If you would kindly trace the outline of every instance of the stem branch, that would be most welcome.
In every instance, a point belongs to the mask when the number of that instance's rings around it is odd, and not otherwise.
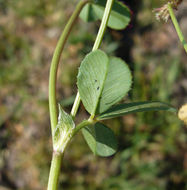
[[[74,24],[79,15],[80,12],[85,5],[89,2],[92,2],[89,0],[83,0],[79,2],[75,9],[75,10],[69,20],[62,34],[61,35],[54,52],[51,64],[49,80],[49,109],[50,113],[51,125],[52,137],[54,134],[54,130],[57,124],[57,118],[58,116],[56,94],[56,88],[57,72],[60,59],[60,58],[66,42]]]
[[[89,120],[86,120],[84,121],[77,125],[77,126],[74,131],[73,136],[77,134],[78,131],[86,126],[88,126],[92,124],[94,124],[94,122]]]
[[[187,54],[187,42],[185,40],[179,25],[174,13],[172,6],[169,2],[168,4],[168,10],[174,26],[176,30],[180,40],[183,45],[186,52]]]

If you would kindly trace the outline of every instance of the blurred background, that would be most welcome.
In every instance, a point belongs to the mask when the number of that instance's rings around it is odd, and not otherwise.
[[[23,0],[0,0],[0,190],[41,190],[46,189],[52,151],[48,103],[48,78],[51,58],[59,36],[78,1],[74,0],[41,0],[37,1]],[[187,188],[187,149],[186,145],[187,135],[187,128],[172,113],[161,112],[149,112],[133,114],[105,122],[113,129],[119,141],[119,152],[110,158],[100,158],[93,155],[84,140],[81,133],[76,136],[68,147],[64,157],[60,179],[60,189],[75,190],[159,190],[183,190]],[[171,22],[164,23],[156,21],[152,9],[163,5],[164,0],[124,0],[132,11],[132,22],[124,31],[107,30],[101,48],[110,55],[116,55],[124,59],[129,65],[133,74],[133,86],[128,96],[123,101],[129,102],[133,101],[156,100],[164,101],[178,108],[187,101],[187,57],[181,45]],[[60,66],[57,85],[58,99],[63,105],[69,113],[77,90],[76,85],[77,69],[82,59],[92,48],[100,22],[86,24],[79,20],[72,33],[65,49]],[[187,0],[180,5],[176,14],[185,37],[187,40]],[[81,104],[77,121],[89,117]]]

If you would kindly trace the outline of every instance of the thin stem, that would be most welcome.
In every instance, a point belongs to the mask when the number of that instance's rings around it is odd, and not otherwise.
[[[50,112],[51,126],[52,135],[53,137],[54,130],[57,124],[57,116],[58,112],[57,107],[56,92],[56,88],[57,72],[60,59],[60,58],[66,42],[74,24],[79,15],[80,12],[85,5],[89,2],[92,2],[89,0],[83,0],[79,2],[75,9],[75,10],[69,20],[62,34],[61,35],[54,52],[51,64],[49,80],[49,108]]]
[[[81,101],[79,92],[77,92],[77,94],[72,108],[71,113],[72,117],[74,118],[78,110],[80,104],[80,100]]]
[[[110,14],[114,0],[108,0],[106,4],[105,10],[104,13],[100,27],[94,44],[92,51],[93,51],[99,48],[101,44],[103,38],[107,25]],[[80,98],[79,91],[76,96],[75,101],[72,108],[71,113],[71,114],[74,118],[78,110],[78,108],[80,104]]]
[[[112,7],[114,0],[108,0],[106,4],[106,6],[102,20],[101,25],[99,29],[99,31],[97,35],[97,37],[92,50],[93,51],[99,48],[101,44],[103,38],[107,25],[109,19],[110,13],[112,9]]]
[[[183,45],[186,52],[187,54],[187,42],[186,42],[181,30],[177,20],[174,13],[171,3],[168,3],[168,10],[174,26],[176,30],[180,40]]]
[[[57,154],[53,153],[53,155],[51,165],[49,177],[48,186],[47,190],[56,190],[58,186],[58,180],[60,172],[61,161],[63,156],[62,154]]]
[[[78,124],[73,133],[73,136],[76,135],[79,130],[86,126],[89,126],[90,124],[94,124],[95,121],[91,120],[85,120],[83,121],[79,124]]]
[[[87,3],[91,2],[91,0],[81,0],[76,7],[75,10],[69,20],[62,34],[61,35],[54,52],[51,64],[49,80],[49,107],[50,113],[51,125],[52,137],[54,137],[54,131],[57,124],[57,112],[58,114],[57,107],[56,92],[56,88],[57,72],[60,59],[60,58],[66,42],[74,24],[80,13],[82,9]],[[61,154],[53,153],[53,154],[50,171],[48,183],[48,190],[57,190],[59,174],[60,174],[60,170],[61,162],[63,156],[62,152]]]

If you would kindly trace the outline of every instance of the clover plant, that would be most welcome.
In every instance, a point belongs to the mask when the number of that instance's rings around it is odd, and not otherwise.
[[[117,57],[112,57],[99,49],[105,31],[107,26],[116,30],[121,30],[128,26],[131,19],[131,11],[126,5],[116,0],[81,0],[76,7],[64,30],[61,35],[53,55],[50,71],[49,84],[49,104],[52,136],[53,148],[53,153],[48,184],[48,190],[56,190],[58,185],[58,179],[63,155],[66,148],[71,139],[81,130],[84,138],[94,155],[105,157],[113,155],[117,150],[118,142],[111,128],[102,123],[103,120],[119,117],[131,113],[144,111],[163,110],[174,112],[176,112],[176,109],[165,103],[154,101],[150,102],[146,101],[145,102],[119,103],[128,93],[132,86],[132,75],[128,66],[125,61]],[[101,20],[101,23],[92,51],[86,55],[81,64],[78,72],[77,81],[78,92],[76,97],[70,114],[66,113],[56,99],[56,83],[58,66],[63,49],[73,26],[79,16],[83,21],[88,22],[99,20]],[[79,106],[81,100],[90,117],[77,124],[74,122]]]

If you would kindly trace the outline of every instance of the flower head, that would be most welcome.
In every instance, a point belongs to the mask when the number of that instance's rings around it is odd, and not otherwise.
[[[153,12],[154,12],[157,14],[155,15],[157,20],[160,21],[162,20],[166,22],[168,21],[169,17],[168,4],[169,4],[173,7],[171,8],[177,9],[178,5],[184,0],[170,0],[168,3],[159,8],[154,9]]]

